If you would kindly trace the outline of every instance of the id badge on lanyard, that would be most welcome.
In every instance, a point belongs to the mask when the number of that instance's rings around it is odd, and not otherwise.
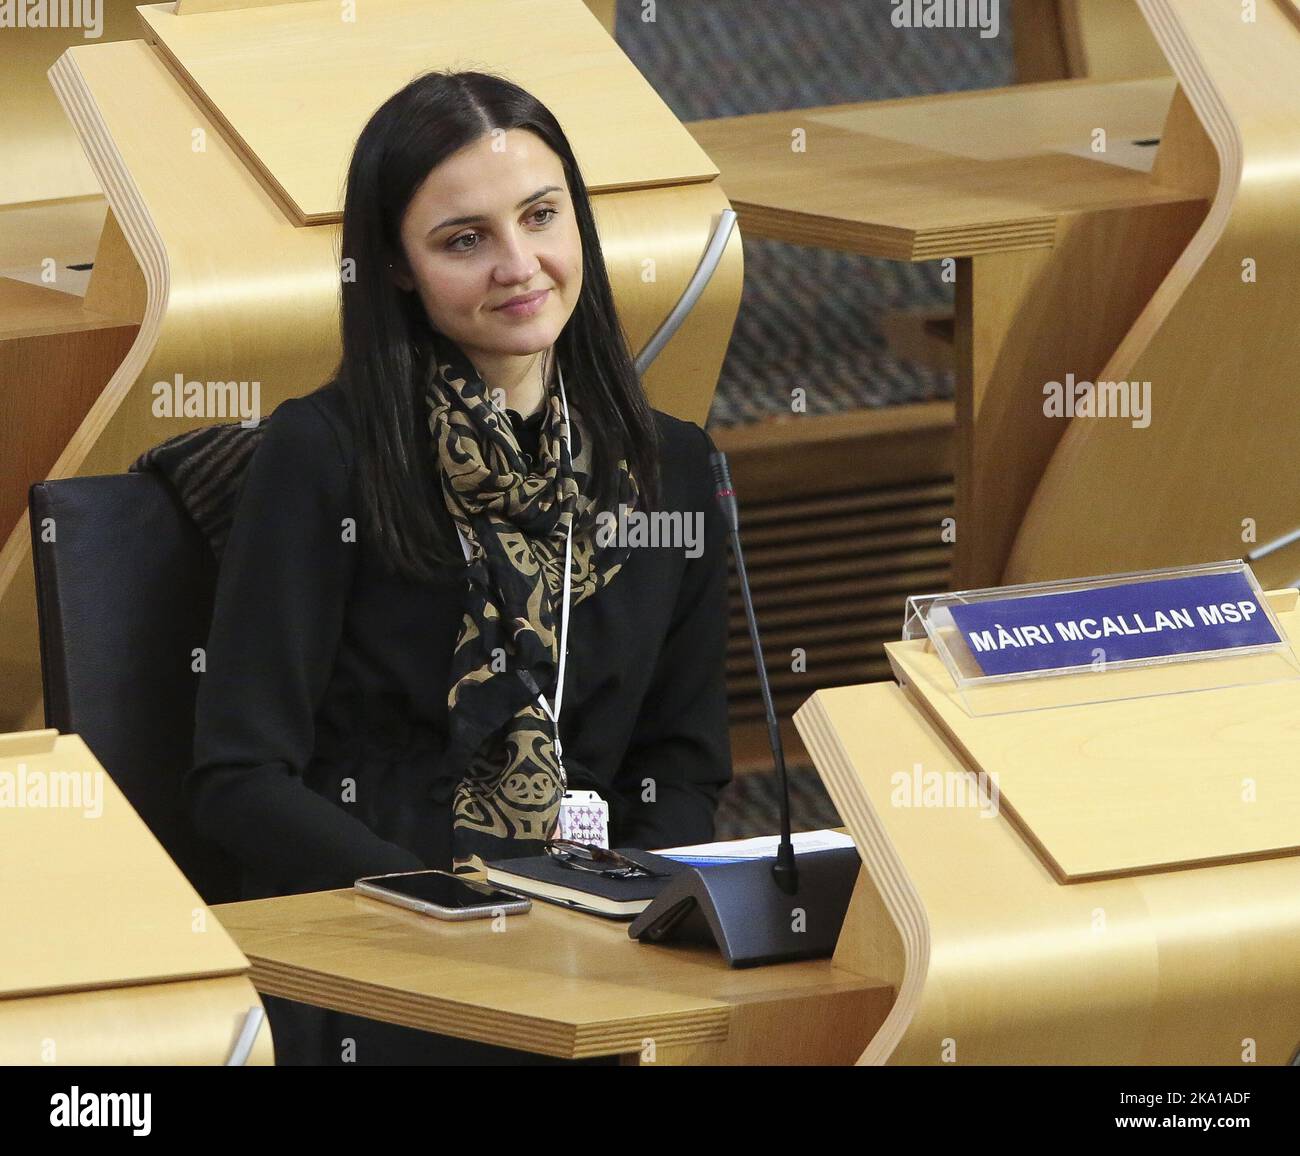
[[[553,723],[553,744],[564,793],[561,803],[557,827],[554,836],[608,848],[608,803],[593,791],[570,791],[564,765],[559,723],[565,681],[570,607],[572,548],[572,518],[566,534],[566,542],[556,692],[553,706],[543,693],[538,695],[538,704]],[[569,413],[561,369],[557,363],[559,386],[565,421],[565,453],[569,453]],[[466,561],[471,559],[471,545],[457,525],[457,531]]]

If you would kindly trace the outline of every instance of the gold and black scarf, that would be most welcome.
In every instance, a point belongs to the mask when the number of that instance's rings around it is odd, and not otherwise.
[[[472,854],[488,860],[540,853],[541,842],[553,835],[566,782],[554,744],[554,725],[538,701],[540,693],[553,705],[557,679],[566,533],[573,520],[570,610],[614,579],[628,555],[627,547],[596,545],[596,507],[590,498],[591,446],[579,411],[569,400],[570,457],[564,450],[564,414],[557,386],[547,388],[536,464],[530,471],[508,417],[493,401],[482,378],[457,344],[434,332],[424,351],[425,403],[446,508],[469,547],[467,607],[452,657],[448,703],[450,732],[447,756],[462,776],[453,798],[452,867],[464,866]],[[639,488],[625,460],[618,461],[618,503],[633,508]]]

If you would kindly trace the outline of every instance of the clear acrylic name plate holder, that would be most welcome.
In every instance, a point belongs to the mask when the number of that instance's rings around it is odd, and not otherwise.
[[[1107,701],[1271,683],[1300,679],[1300,666],[1289,635],[1246,562],[1232,561],[1031,584],[908,597],[901,643],[885,646],[896,675],[903,686],[914,680],[945,681],[940,671],[915,651],[925,641],[941,661],[952,684],[946,688],[972,717]],[[1149,582],[1217,575],[1242,575],[1278,641],[1214,650],[1197,650],[1138,658],[1107,660],[1105,636],[1099,640],[1088,663],[1002,674],[986,674],[953,617],[953,608],[1015,598],[1038,598]],[[1044,602],[1044,623],[1049,631],[1053,625],[1049,608],[1063,601]],[[1131,621],[1116,615],[1123,634],[1137,633]],[[1031,646],[1029,637],[1011,634]],[[931,693],[944,689],[932,684]]]

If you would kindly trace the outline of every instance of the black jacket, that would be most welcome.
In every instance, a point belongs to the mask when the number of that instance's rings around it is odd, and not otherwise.
[[[343,395],[332,383],[277,407],[248,466],[222,561],[197,703],[193,763],[185,787],[197,828],[243,863],[245,898],[349,886],[361,875],[450,865],[451,797],[457,776],[440,763],[446,735],[449,658],[462,621],[463,580],[457,567],[430,583],[387,576],[362,526],[354,481],[355,457]],[[574,607],[560,732],[571,787],[596,789],[611,803],[611,844],[653,848],[711,839],[717,792],[731,777],[724,684],[726,605],[726,528],[712,496],[707,437],[700,428],[655,411],[661,438],[662,510],[703,515],[702,555],[691,559],[681,547],[636,548],[611,584]],[[516,425],[525,448],[536,447],[537,419]],[[354,517],[359,541],[345,541],[344,521]],[[454,542],[450,520],[438,495],[434,504]]]

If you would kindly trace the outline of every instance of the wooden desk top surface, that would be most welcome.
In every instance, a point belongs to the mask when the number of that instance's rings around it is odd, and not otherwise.
[[[0,735],[0,875],[5,893],[0,908],[0,1006],[12,1000],[247,974],[247,962],[228,933],[203,916],[204,902],[79,736],[46,729]]]
[[[923,260],[1053,245],[1058,217],[1071,212],[1201,200],[1195,193],[1156,184],[1149,173],[1156,151],[1154,143],[1161,135],[1176,81],[1167,77],[1119,81],[1077,80],[895,100],[808,108],[692,122],[686,126],[720,170],[720,181],[747,232],[759,236],[901,260]],[[1093,153],[1094,131],[1106,130],[1106,152]],[[803,152],[793,146],[799,129],[805,134]]]
[[[470,1039],[566,1058],[634,1053],[650,1038],[661,1048],[726,1040],[736,1008],[749,1005],[888,994],[889,984],[835,968],[829,959],[738,970],[728,968],[714,949],[644,945],[628,939],[628,923],[608,921],[535,901],[531,912],[498,920],[504,929],[493,931],[493,920],[442,922],[343,889],[222,905],[212,910],[250,960],[252,981],[261,992]]]
[[[358,135],[377,107],[417,75],[431,69],[488,67],[520,84],[550,108],[563,125],[592,193],[712,181],[717,174],[706,156],[588,7],[568,0],[437,0],[384,0],[353,21],[343,17],[335,0],[294,3],[245,4],[187,15],[166,2],[141,5],[137,10],[156,48],[188,85],[208,116],[227,130],[252,172],[279,195],[296,225],[339,222],[349,159]]]

